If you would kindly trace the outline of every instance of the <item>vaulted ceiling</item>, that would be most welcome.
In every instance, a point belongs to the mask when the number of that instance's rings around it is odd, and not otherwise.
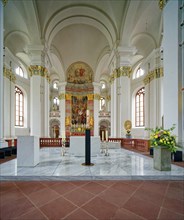
[[[101,75],[110,73],[109,65],[113,56],[117,51],[132,65],[136,64],[139,60],[146,57],[154,49],[160,46],[162,38],[162,31],[161,12],[158,6],[158,1],[154,0],[31,0],[27,1],[23,0],[9,0],[4,9],[4,32],[5,46],[9,48],[12,53],[19,58],[22,62],[28,66],[31,64],[31,60],[28,48],[33,46],[39,48],[43,45],[48,54],[50,62],[50,70],[52,74],[56,74],[61,80],[65,80],[65,74],[69,66],[73,63],[79,61],[86,62],[92,68],[95,75],[95,81],[99,81]]]

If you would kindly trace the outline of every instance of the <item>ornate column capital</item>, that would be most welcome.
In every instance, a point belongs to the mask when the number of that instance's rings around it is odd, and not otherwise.
[[[146,85],[152,81],[152,80],[163,77],[164,73],[163,75],[163,68],[161,67],[162,68],[158,68],[152,71],[148,72],[148,73],[144,79],[143,80],[144,84]]]
[[[94,100],[100,100],[100,94],[96,93],[94,95]]]
[[[9,0],[1,0],[4,7],[5,7],[8,1]]]
[[[30,77],[32,77],[34,75],[41,76],[47,79],[47,80],[50,84],[50,77],[48,71],[45,67],[38,65],[32,65],[29,67]]]
[[[4,77],[8,78],[8,79],[14,83],[15,83],[16,79],[16,75],[11,71],[13,70],[6,68],[4,65],[3,69],[3,73]]]
[[[158,4],[160,9],[163,10],[164,7],[167,1],[168,0],[159,0]]]
[[[65,93],[60,93],[58,97],[60,101],[61,100],[65,99]]]
[[[129,79],[132,72],[132,68],[129,66],[122,66],[114,70],[112,74],[110,76],[110,83],[112,83],[115,79],[120,77],[123,76],[127,76]]]

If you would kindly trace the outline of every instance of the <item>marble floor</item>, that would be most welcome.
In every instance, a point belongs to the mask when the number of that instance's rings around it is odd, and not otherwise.
[[[91,157],[91,162],[95,166],[84,166],[81,164],[85,162],[85,157],[78,157],[71,155],[67,149],[65,156],[62,156],[61,148],[40,148],[40,162],[37,166],[33,167],[17,167],[17,158],[10,161],[0,164],[0,180],[113,180],[157,180],[184,180],[184,168],[172,164],[172,168],[171,171],[158,171],[153,168],[153,159],[144,155],[124,149],[109,149],[109,156],[106,156],[100,152],[98,156]]]

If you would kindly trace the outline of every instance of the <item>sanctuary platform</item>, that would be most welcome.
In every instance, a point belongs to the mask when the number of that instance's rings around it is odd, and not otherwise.
[[[144,155],[121,148],[119,149],[109,149],[109,156],[105,156],[104,154],[100,153],[96,156],[91,157],[91,162],[94,163],[94,166],[82,166],[81,164],[85,162],[85,157],[78,157],[70,154],[68,148],[66,152],[65,156],[62,156],[62,152],[61,148],[45,148],[40,148],[40,161],[38,165],[34,167],[17,167],[17,158],[10,161],[0,164],[0,180],[114,180],[112,179],[119,180],[184,180],[184,168],[172,164],[171,171],[158,171],[153,168],[153,158],[148,157]]]

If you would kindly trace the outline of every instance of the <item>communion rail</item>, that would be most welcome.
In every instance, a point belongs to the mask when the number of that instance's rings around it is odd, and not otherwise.
[[[150,141],[149,139],[133,138],[109,138],[108,140],[110,141],[121,142],[121,147],[128,149],[136,150],[146,152],[148,152],[150,147]]]
[[[40,138],[40,148],[43,147],[61,147],[62,145],[62,138]],[[69,138],[66,138],[65,146],[68,147],[69,147]]]

